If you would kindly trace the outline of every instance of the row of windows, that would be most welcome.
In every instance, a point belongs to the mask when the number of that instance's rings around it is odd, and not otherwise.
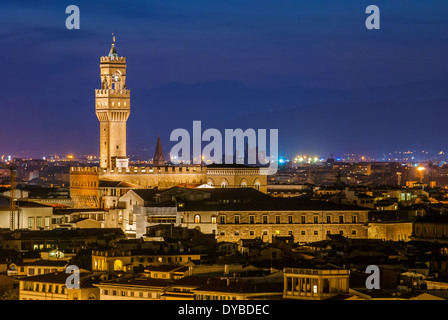
[[[161,295],[161,293],[157,292],[146,292],[140,291],[124,290],[120,290],[102,289],[101,292],[102,295],[119,296],[128,297],[143,298],[160,299]]]
[[[88,181],[82,180],[84,181],[72,181],[71,184],[72,187],[98,187],[98,182],[96,181]]]
[[[104,214],[93,214],[84,213],[76,215],[73,216],[73,220],[77,220],[78,218],[83,219],[90,219],[102,221],[104,220]]]
[[[294,216],[292,215],[287,216],[287,221],[279,215],[275,215],[275,223],[277,224],[286,223],[291,224],[298,222],[294,220]],[[338,220],[334,221],[333,217],[330,215],[326,215],[326,223],[346,223],[345,216],[343,215],[338,216]],[[227,220],[225,215],[219,215],[219,224],[226,224]],[[241,215],[234,215],[233,223],[237,224],[241,223]],[[257,223],[255,215],[250,215],[248,223],[253,224]],[[270,223],[268,215],[262,215],[262,223],[266,224]],[[194,216],[194,223],[201,223],[201,215],[198,214]],[[307,223],[307,216],[303,214],[300,218],[300,223],[305,224]],[[313,215],[313,223],[320,223],[319,215]],[[352,215],[351,220],[352,223],[358,223],[358,215]],[[212,224],[218,222],[216,216],[211,216],[210,221]]]
[[[227,188],[229,183],[228,182],[227,180],[223,179],[220,184],[221,188]],[[254,184],[254,189],[258,190],[259,191],[261,185],[259,181],[255,181]],[[242,181],[239,186],[239,187],[243,188],[247,188],[248,186],[246,181]],[[213,186],[214,186],[213,182],[214,181],[210,180],[208,181],[208,185]]]
[[[427,226],[423,227],[423,235],[434,235],[434,237],[437,233],[437,230],[435,226],[434,226],[430,228],[426,227]],[[418,226],[415,227],[416,233],[417,235],[420,234],[420,227]],[[447,236],[445,228],[442,228],[442,236]],[[429,232],[428,228],[429,229],[431,230]]]
[[[108,103],[106,102],[97,102],[97,106],[108,106]],[[112,83],[113,87],[113,89],[121,89],[119,88],[115,88],[116,83]],[[121,102],[118,102],[118,107],[120,107],[121,106]],[[114,102],[112,100],[111,105],[114,106],[115,106]],[[125,101],[124,104],[125,108],[127,105],[127,104]]]
[[[236,297],[228,296],[217,295],[201,294],[195,294],[194,296],[194,300],[237,300],[237,298]]]
[[[161,257],[149,256],[147,257],[131,257],[131,263],[137,262],[135,263],[151,263],[155,262],[160,263],[180,263],[192,260],[190,256],[186,257],[178,256],[169,256]],[[104,259],[93,259],[94,270],[106,270],[105,263],[106,263]],[[123,262],[119,259],[114,261],[114,270],[122,270],[123,266]]]
[[[66,290],[65,286],[61,285],[51,284],[28,282],[30,281],[24,281],[23,284],[23,290],[29,291],[40,292],[48,293],[61,294],[65,294]]]
[[[50,272],[55,272],[58,270],[55,268],[51,268],[53,269],[47,268],[35,268],[29,267],[28,270],[28,275],[35,275],[35,274],[39,275],[43,273],[43,274],[52,273]],[[20,272],[23,272],[24,267],[20,267]]]
[[[305,236],[307,235],[306,230],[301,230],[299,235]],[[261,234],[262,236],[266,236],[268,235],[268,231],[267,230],[263,230]],[[313,235],[318,236],[319,234],[319,230],[313,230],[312,236]],[[239,230],[235,230],[233,231],[235,236],[239,236],[240,234]],[[250,229],[249,234],[251,236],[255,236],[255,231]],[[282,235],[280,230],[276,230],[274,234],[279,236]],[[287,230],[287,235],[290,236],[294,234],[293,230],[289,230],[288,232]],[[220,231],[220,236],[225,236],[227,232],[223,231]],[[352,235],[357,235],[357,231],[352,229],[351,234]],[[344,231],[343,230],[339,230],[339,235],[344,235]],[[326,234],[332,234],[330,230],[326,230]]]
[[[48,216],[44,217],[39,216],[37,217],[28,217],[28,228],[30,229],[46,227],[50,227],[50,222],[51,217]]]

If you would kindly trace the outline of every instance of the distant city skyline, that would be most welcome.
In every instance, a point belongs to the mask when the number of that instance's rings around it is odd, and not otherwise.
[[[81,30],[65,29],[65,4],[52,1],[32,2],[3,1],[0,7],[6,16],[0,21],[1,57],[6,62],[3,69],[4,79],[0,88],[1,121],[0,132],[0,154],[36,157],[52,154],[99,154],[99,126],[94,113],[94,89],[101,87],[98,72],[99,57],[109,52],[112,31],[116,36],[118,54],[128,57],[128,84],[132,91],[132,110],[128,123],[128,154],[151,158],[159,135],[165,152],[170,151],[169,133],[176,128],[190,128],[192,120],[202,120],[208,127],[225,128],[279,128],[279,154],[288,155],[307,153],[328,157],[332,154],[356,153],[374,157],[397,150],[430,150],[433,154],[447,149],[443,133],[445,126],[448,77],[446,61],[448,25],[444,13],[448,7],[448,3],[410,3],[406,1],[378,2],[382,19],[381,30],[368,31],[364,26],[366,1],[335,2],[317,1],[244,2],[234,1],[196,2],[186,5],[179,1],[136,1],[131,5],[117,1],[77,2],[81,12]]]

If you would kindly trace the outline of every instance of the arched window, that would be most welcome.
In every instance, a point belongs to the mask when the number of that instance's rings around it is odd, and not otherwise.
[[[223,180],[221,183],[221,188],[227,188],[227,186],[228,184],[226,180]]]
[[[122,270],[123,266],[123,264],[121,260],[117,259],[116,261],[115,259],[114,266],[114,270]]]
[[[195,215],[194,220],[195,223],[201,223],[201,216],[199,215]]]
[[[258,192],[260,189],[260,182],[258,181],[256,181],[254,185],[254,187]]]

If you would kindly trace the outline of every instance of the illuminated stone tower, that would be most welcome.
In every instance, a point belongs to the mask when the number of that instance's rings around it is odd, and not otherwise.
[[[126,122],[130,114],[130,90],[126,89],[126,58],[118,56],[115,47],[115,36],[113,39],[111,49],[108,55],[100,58],[101,83],[101,89],[95,89],[96,114],[100,122],[100,168],[128,167],[128,162],[126,148]]]

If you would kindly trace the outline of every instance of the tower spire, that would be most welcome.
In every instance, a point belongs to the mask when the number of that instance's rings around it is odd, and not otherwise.
[[[158,136],[155,153],[154,155],[153,164],[155,166],[160,166],[165,164],[165,162],[162,147],[161,143],[160,136]]]
[[[113,32],[112,35],[112,42],[110,51],[108,56],[111,57],[118,57],[117,50],[116,52],[115,45],[115,36]]]

